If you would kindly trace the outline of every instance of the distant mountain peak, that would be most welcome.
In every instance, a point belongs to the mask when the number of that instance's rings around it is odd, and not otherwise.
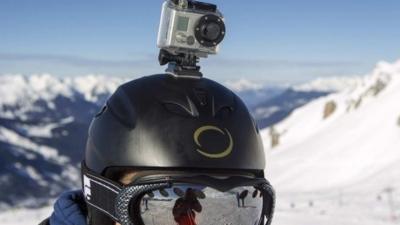
[[[49,109],[54,109],[54,100],[59,97],[63,97],[69,99],[74,99],[78,96],[83,96],[84,100],[94,103],[98,103],[102,97],[111,95],[110,94],[122,83],[126,81],[126,79],[117,77],[110,77],[98,75],[91,75],[71,77],[59,77],[48,74],[34,74],[29,76],[17,74],[0,75],[0,117],[12,118],[18,116],[23,119],[26,113],[32,112],[38,109],[35,105],[39,102],[46,104]]]
[[[38,100],[36,99],[50,100],[54,99],[57,95],[62,95],[66,97],[72,97],[76,93],[82,94],[86,100],[94,102],[96,99],[96,95],[113,92],[118,86],[126,80],[126,79],[115,77],[110,77],[99,75],[91,75],[71,77],[59,77],[48,74],[35,74],[31,75],[9,74],[0,76],[0,89],[2,97],[0,100],[0,105],[5,104],[15,104],[16,102],[24,99],[29,100]]]
[[[298,85],[296,85],[292,88],[297,91],[311,91],[332,92],[337,92],[351,89],[355,87],[360,81],[363,78],[356,76],[348,76],[344,77],[334,77],[318,78],[311,81]]]
[[[263,84],[251,81],[247,79],[243,78],[236,80],[230,80],[224,83],[230,89],[235,92],[254,91],[256,91],[261,89],[265,86]]]

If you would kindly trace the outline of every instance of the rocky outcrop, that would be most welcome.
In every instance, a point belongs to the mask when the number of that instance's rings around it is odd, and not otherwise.
[[[337,106],[336,102],[332,100],[332,101],[327,102],[325,105],[324,109],[323,118],[326,119],[332,115],[335,111],[337,107]]]
[[[385,89],[387,85],[387,83],[379,79],[378,79],[374,85],[372,86],[371,87],[368,91],[370,93],[374,96],[376,96],[381,93],[381,91]]]
[[[359,95],[359,97],[355,99],[350,100],[348,103],[347,108],[347,112],[351,111],[353,109],[355,110],[359,108],[364,100],[366,98],[371,97],[369,96],[375,97],[379,95],[387,86],[390,81],[390,77],[385,80],[381,79],[377,79],[372,85]],[[382,75],[383,76],[386,74]]]
[[[273,127],[275,126],[271,126],[269,132],[271,140],[271,148],[274,148],[278,146],[280,142],[280,133]]]
[[[397,122],[397,124],[400,128],[400,116],[399,115]]]

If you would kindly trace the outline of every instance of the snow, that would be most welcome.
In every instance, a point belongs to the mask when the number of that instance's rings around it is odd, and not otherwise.
[[[255,113],[256,118],[267,118],[276,112],[277,112],[281,109],[277,106],[273,106],[269,107],[260,107],[256,108]]]
[[[50,74],[35,74],[27,76],[16,74],[8,74],[0,76],[0,93],[2,97],[0,101],[0,105],[9,104],[7,105],[12,105],[19,101],[26,99],[27,100],[42,99],[47,100],[51,100],[60,95],[71,98],[75,92],[81,93],[89,101],[96,101],[96,95],[104,93],[111,93],[121,84],[128,79],[115,77],[110,77],[103,75],[95,75],[91,74],[86,76],[68,77],[61,78]]]
[[[81,179],[81,172],[79,168],[80,168],[80,165],[70,166],[72,165],[66,165],[64,168],[63,173],[62,171],[61,177],[67,181],[73,183],[71,184],[76,184],[80,183]]]
[[[258,83],[242,78],[238,80],[232,80],[225,82],[225,85],[230,89],[235,92],[239,92],[253,90],[259,90],[263,88],[263,84]]]
[[[114,92],[118,87],[121,84],[128,80],[123,78],[113,77],[109,77],[105,75],[95,75],[91,74],[91,75],[84,76],[72,78],[70,77],[65,79],[65,83],[66,83],[75,89],[77,92],[82,93],[86,100],[92,102],[98,102],[98,96],[104,94],[109,94]]]
[[[341,91],[318,99],[296,110],[286,119],[273,127],[280,135],[279,145],[272,149],[269,129],[262,130],[264,145],[268,152],[266,174],[277,191],[278,199],[277,203],[276,224],[305,224],[309,225],[330,224],[400,224],[400,127],[395,123],[400,115],[400,61],[392,64],[379,63],[372,73],[358,80],[356,85],[345,88]],[[323,114],[327,102],[334,101],[337,109],[325,120]],[[310,201],[314,206],[310,207]]]
[[[26,138],[11,130],[3,127],[0,127],[0,140],[14,145],[22,148],[19,150],[24,154],[29,154],[29,151],[38,153],[42,155],[48,160],[51,160],[60,164],[64,164],[70,160],[67,157],[59,155],[57,150],[53,148],[47,146],[43,146],[35,143],[27,138]]]
[[[293,89],[297,91],[313,91],[330,92],[334,92],[343,91],[351,89],[355,87],[361,82],[362,78],[358,76],[348,76],[344,77],[336,77],[318,78],[310,82],[294,86]]]
[[[43,178],[41,174],[33,167],[32,166],[28,166],[24,167],[20,162],[18,162],[14,164],[14,167],[20,172],[27,175],[28,176],[33,179],[37,181],[39,185],[44,186],[48,185],[47,181],[44,179]]]
[[[66,77],[62,78],[49,74],[35,74],[27,76],[18,74],[8,74],[0,76],[0,117],[11,119],[17,117],[23,120],[26,119],[25,113],[41,109],[35,108],[34,103],[39,100],[43,100],[51,110],[55,108],[53,101],[56,97],[61,96],[71,99],[73,99],[75,94],[81,94],[88,101],[96,103],[99,99],[97,98],[103,94],[107,95],[115,91],[118,86],[127,80],[126,78],[112,77],[108,77],[104,75],[91,75],[72,77]],[[7,106],[13,106],[13,110],[7,110]]]
[[[52,208],[53,207],[50,206],[39,209],[15,209],[9,210],[5,212],[0,213],[0,221],[2,225],[37,225],[41,222],[46,218],[50,216],[52,212]]]
[[[21,105],[26,104],[33,100],[36,100],[40,98],[48,101],[54,99],[58,95],[62,95],[68,97],[72,97],[72,90],[68,86],[64,85],[61,79],[55,77],[48,74],[36,75],[35,74],[30,76],[16,75],[6,75],[0,76],[0,94],[2,97],[0,101],[0,105]]]
[[[66,124],[74,122],[74,118],[70,116],[63,119],[59,122],[55,123],[51,123],[35,125],[21,125],[20,128],[22,128],[26,133],[29,137],[36,137],[51,138],[52,136],[52,130]],[[68,132],[64,131],[62,132],[63,136],[68,135]]]
[[[37,171],[34,167],[30,166],[27,166],[26,169],[27,174],[28,172],[29,177],[30,177],[35,180],[39,182],[37,183],[42,186],[44,186],[48,185],[47,181],[44,179],[43,178],[41,174],[37,172]]]

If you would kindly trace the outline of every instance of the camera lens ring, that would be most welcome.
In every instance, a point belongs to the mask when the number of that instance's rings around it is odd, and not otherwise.
[[[209,15],[205,15],[201,17],[198,23],[195,28],[195,37],[198,42],[202,45],[206,47],[212,47],[216,46],[220,43],[221,43],[225,36],[226,31],[225,29],[225,25],[222,19],[216,15],[210,14]],[[211,31],[211,33],[207,34],[208,31]],[[219,32],[217,33],[214,32]]]

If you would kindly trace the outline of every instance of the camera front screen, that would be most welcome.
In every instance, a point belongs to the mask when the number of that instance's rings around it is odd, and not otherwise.
[[[188,17],[184,17],[180,16],[178,17],[177,30],[180,31],[184,31],[186,32],[188,28],[189,23],[189,19]]]

